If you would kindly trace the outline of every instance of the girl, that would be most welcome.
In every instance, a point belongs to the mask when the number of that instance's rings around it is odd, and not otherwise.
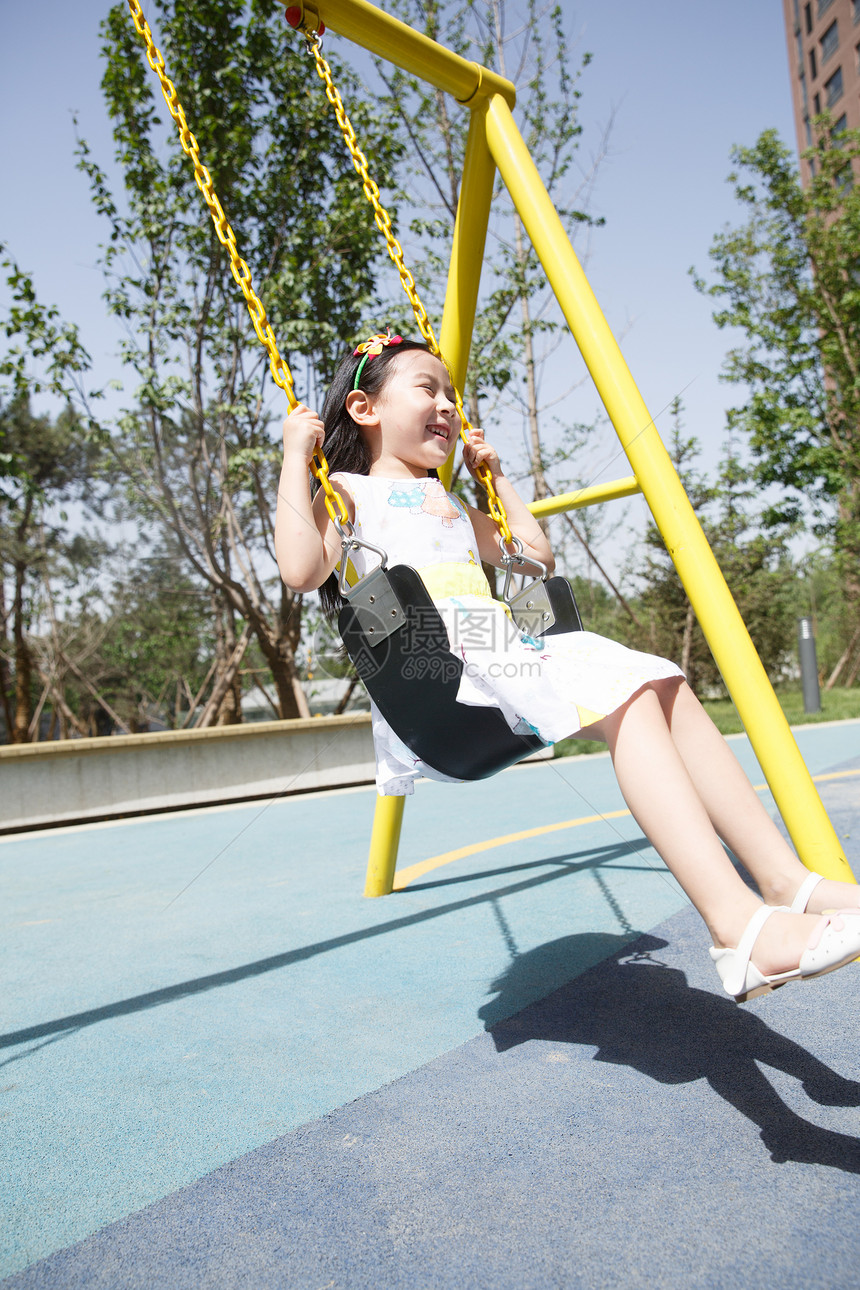
[[[301,404],[286,419],[276,524],[276,552],[283,581],[298,593],[318,589],[329,614],[338,606],[335,566],[342,548],[319,493],[311,500],[309,462],[322,445],[357,536],[387,550],[390,561],[416,566],[445,619],[452,647],[466,662],[458,698],[467,703],[497,704],[512,727],[533,730],[548,744],[571,734],[607,742],[623,797],[635,819],[703,918],[714,942],[710,952],[726,991],[741,1002],[792,980],[808,979],[836,969],[860,955],[860,903],[857,886],[824,879],[805,870],[775,827],[734,757],[674,665],[586,632],[563,633],[537,642],[513,630],[502,606],[492,599],[479,560],[501,565],[497,531],[492,519],[445,492],[435,473],[451,454],[460,428],[448,369],[423,344],[376,335],[342,361],[325,402],[322,418]],[[525,554],[553,569],[554,561],[542,530],[505,476],[497,454],[476,428],[463,455],[471,475],[485,464]],[[440,776],[413,758],[376,711],[373,724],[380,793],[410,793],[416,775]],[[720,841],[743,862],[759,888],[761,899],[746,887]],[[362,547],[353,560],[359,575],[365,572]]]

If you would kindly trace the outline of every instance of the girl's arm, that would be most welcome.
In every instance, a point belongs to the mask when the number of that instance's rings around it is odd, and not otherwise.
[[[511,531],[523,544],[525,557],[533,556],[552,573],[555,566],[554,556],[539,524],[503,472],[496,450],[484,441],[483,430],[473,428],[469,434],[469,443],[463,450],[464,461],[471,475],[476,479],[476,470],[483,463],[490,468],[495,489],[504,507]],[[490,516],[470,506],[469,508],[482,560],[502,568],[498,528]]]
[[[325,509],[325,496],[322,490],[311,500],[309,466],[316,448],[323,443],[324,425],[315,412],[300,403],[284,421],[284,458],[278,486],[275,532],[275,549],[279,570],[284,583],[296,592],[304,593],[317,589],[333,571],[341,553],[340,539]],[[350,520],[354,520],[354,503],[346,488],[338,482],[332,480],[332,486],[344,499]]]

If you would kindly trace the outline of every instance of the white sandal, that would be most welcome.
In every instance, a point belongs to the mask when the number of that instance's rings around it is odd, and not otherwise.
[[[725,989],[737,1002],[745,1002],[795,980],[809,980],[836,970],[860,956],[860,911],[839,911],[821,915],[796,969],[768,976],[762,973],[751,961],[753,946],[767,919],[776,912],[791,912],[788,906],[775,907],[761,906],[747,924],[736,949],[710,947],[710,954]]]
[[[792,901],[790,907],[792,913],[802,913],[806,912],[813,892],[824,879],[823,875],[813,872],[809,872],[801,884]],[[860,900],[856,906],[842,907],[842,912],[860,912]]]
[[[794,913],[805,913],[813,890],[824,880],[823,876],[813,872],[809,872],[801,884],[790,905],[790,911]]]

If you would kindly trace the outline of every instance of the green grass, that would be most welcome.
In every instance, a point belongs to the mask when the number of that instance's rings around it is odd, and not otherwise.
[[[777,697],[789,723],[793,725],[815,722],[844,720],[860,718],[860,688],[836,688],[821,692],[821,712],[808,714],[803,711],[802,690],[798,687],[786,687],[777,689]],[[703,705],[719,730],[724,734],[740,733],[744,728],[730,699],[705,700]],[[599,742],[571,739],[566,739],[556,745],[555,756],[565,756],[606,750],[605,745]]]
[[[802,692],[799,687],[777,688],[777,697],[790,725],[860,718],[860,688],[845,689],[835,687],[829,691],[821,691],[821,712],[804,713]],[[730,699],[705,701],[704,706],[719,730],[725,734],[740,732],[743,727]]]

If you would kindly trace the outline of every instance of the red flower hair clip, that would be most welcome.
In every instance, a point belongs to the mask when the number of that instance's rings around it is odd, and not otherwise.
[[[357,346],[353,355],[363,354],[364,356],[358,366],[354,380],[353,390],[357,390],[363,370],[366,364],[382,352],[385,347],[402,343],[403,338],[399,335],[391,336],[389,327],[384,334],[375,334]]]

